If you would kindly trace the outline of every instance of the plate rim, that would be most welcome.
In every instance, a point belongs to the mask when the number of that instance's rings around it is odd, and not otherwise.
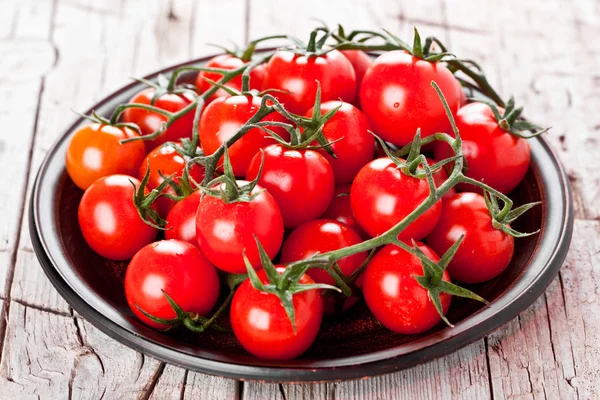
[[[39,167],[31,194],[29,208],[29,229],[34,251],[44,271],[53,285],[74,309],[97,328],[112,338],[142,353],[179,366],[212,375],[244,380],[279,382],[321,382],[354,379],[385,374],[414,366],[447,355],[481,338],[512,319],[529,306],[540,296],[554,278],[567,255],[573,231],[574,213],[570,184],[566,173],[554,151],[542,137],[533,138],[537,146],[532,146],[532,160],[537,156],[547,156],[560,180],[560,191],[561,205],[565,212],[562,216],[551,216],[547,212],[542,213],[543,223],[550,218],[560,218],[560,233],[552,251],[545,259],[545,264],[536,276],[530,277],[529,282],[516,296],[508,296],[521,281],[522,277],[492,303],[502,300],[506,303],[488,316],[490,307],[485,307],[456,324],[455,328],[442,330],[401,346],[366,354],[339,358],[336,365],[325,366],[323,361],[310,363],[303,366],[256,360],[253,365],[237,363],[203,357],[169,347],[152,339],[139,335],[104,315],[80,295],[51,260],[50,253],[41,231],[39,210],[41,184],[48,166],[60,146],[81,122],[82,118],[77,118],[53,144]],[[95,104],[86,114],[104,105],[128,91],[140,86],[139,82],[132,82],[111,93]],[[184,62],[147,75],[144,79],[151,79],[185,65],[202,63],[216,55],[212,55]],[[535,261],[545,237],[541,237],[536,246],[536,250],[529,262]],[[439,342],[444,344],[443,351],[439,351]],[[542,177],[549,172],[537,171]],[[398,353],[398,348],[409,348]],[[544,154],[534,154],[534,148],[539,152]]]

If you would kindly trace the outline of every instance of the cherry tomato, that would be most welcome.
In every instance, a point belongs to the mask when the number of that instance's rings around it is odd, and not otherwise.
[[[200,139],[203,151],[207,155],[211,155],[230,138],[235,135],[242,125],[246,123],[257,111],[261,103],[261,98],[257,96],[244,95],[240,96],[222,97],[209,104],[201,116],[200,125]],[[235,175],[243,177],[252,158],[263,148],[274,142],[265,131],[258,128],[253,128],[228,149],[231,165]],[[287,122],[286,118],[277,113],[273,112],[260,121],[266,121]],[[276,127],[268,127],[286,140],[290,135],[283,129]]]
[[[255,238],[259,240],[270,258],[275,258],[282,244],[284,230],[282,216],[275,200],[268,191],[257,185],[251,194],[260,193],[250,201],[237,201],[226,204],[222,199],[206,195],[201,198],[196,216],[196,231],[198,243],[201,250],[216,267],[229,273],[243,273],[247,271],[242,254],[244,252],[254,268],[260,268],[261,264]],[[238,181],[239,186],[249,182]]]
[[[146,155],[144,144],[140,141],[136,141],[120,144],[121,140],[139,136],[136,132],[126,127],[118,128],[113,126],[94,123],[85,125],[78,129],[72,137],[66,152],[66,169],[73,182],[80,188],[85,190],[99,178],[115,174],[135,175],[138,166]]]
[[[366,303],[373,314],[385,327],[395,332],[405,334],[416,334],[424,332],[432,328],[441,321],[440,317],[426,290],[415,280],[414,276],[422,276],[424,272],[421,262],[417,257],[394,245],[387,245],[372,258],[363,275],[363,292]],[[441,294],[442,309],[444,314],[448,311],[452,297],[447,294]],[[425,245],[418,245],[427,257],[436,262],[439,260],[438,256]],[[444,272],[442,279],[449,282],[448,272]]]
[[[162,319],[173,319],[177,317],[175,312],[165,297],[164,293],[171,297],[183,311],[207,316],[215,305],[219,294],[219,279],[215,268],[208,261],[198,248],[186,242],[177,240],[164,240],[149,244],[136,253],[128,266],[124,280],[126,298],[129,306],[135,315],[147,325],[157,329],[165,329],[170,326],[155,322],[143,314],[138,307],[153,316]]]
[[[165,176],[170,176],[174,174],[173,182],[178,183],[184,172],[187,161],[175,148],[170,145],[165,144],[151,151],[143,162],[139,165],[138,176],[141,181],[146,173],[149,166],[150,172],[147,187],[150,190],[157,188],[164,180],[161,174]],[[158,211],[161,216],[165,217],[176,203],[176,201],[165,197],[159,197],[155,202]],[[193,164],[189,169],[189,175],[196,182],[201,182],[204,178],[204,168],[198,164]],[[173,188],[169,187],[162,193],[177,194]]]
[[[134,189],[131,182],[135,183],[139,187],[140,181],[127,175],[112,175],[100,179],[93,183],[85,192],[80,202],[78,212],[78,221],[85,240],[94,251],[103,257],[114,260],[123,260],[131,258],[141,248],[153,241],[157,233],[156,229],[145,223],[141,218],[133,202]]]
[[[281,262],[286,264],[296,261],[307,259],[317,253],[323,253],[362,243],[362,239],[353,229],[338,221],[322,219],[310,221],[296,228],[288,237],[284,243],[281,255]],[[367,257],[367,252],[362,252],[343,258],[336,263],[345,277],[350,277],[363,263]],[[306,272],[315,282],[335,285],[335,281],[325,270],[314,268]],[[335,300],[334,293],[330,291],[324,295],[324,314],[329,315],[335,315]],[[358,297],[353,296],[345,299],[342,309],[347,310],[358,301]]]
[[[259,184],[270,192],[277,202],[282,214],[285,227],[294,228],[308,221],[318,218],[327,208],[333,198],[334,186],[334,174],[329,162],[318,152],[311,150],[290,150],[278,144],[268,146],[264,150],[264,163],[261,177],[259,179]],[[252,160],[247,171],[247,180],[253,180],[258,174],[262,158],[260,154],[256,154]]]
[[[530,147],[526,139],[520,138],[505,131],[499,126],[489,106],[482,103],[475,102],[462,107],[456,115],[456,123],[463,141],[463,150],[467,171],[466,175],[474,179],[481,181],[503,193],[508,193],[515,189],[523,179],[529,168],[530,160]],[[437,143],[435,147],[435,159],[441,159],[453,155],[451,148],[446,143]],[[466,191],[482,191],[473,185],[465,184],[459,184],[458,189]]]
[[[322,215],[320,218],[325,219],[333,219],[345,224],[358,233],[361,238],[367,238],[369,237],[356,220],[352,212],[350,201],[350,193],[351,185],[349,184],[340,185],[335,187],[334,196],[327,210]]]
[[[205,67],[210,68],[215,68],[229,70],[234,70],[246,64],[247,62],[229,54],[223,54],[213,58],[206,63]],[[212,84],[205,80],[204,77],[216,82],[222,78],[222,74],[202,71],[197,75],[196,82],[196,86],[202,94],[211,88]],[[264,77],[266,72],[266,64],[260,64],[250,72],[250,89],[262,90]],[[240,74],[224,85],[238,91],[242,91],[242,76]],[[218,97],[227,97],[230,95],[225,91],[219,88],[207,101],[212,101]]]
[[[346,225],[337,221],[323,219],[310,221],[296,228],[288,237],[283,246],[281,256],[281,262],[286,264],[296,261],[303,260],[309,258],[317,253],[323,253],[362,243],[360,236],[352,229]],[[366,259],[368,253],[362,252],[341,259],[337,263],[342,273],[348,277],[356,270],[357,270]],[[325,270],[314,268],[308,270],[307,273],[316,283],[323,283],[334,285],[335,281]]]
[[[176,239],[188,242],[196,246],[199,244],[196,235],[196,215],[200,200],[201,195],[200,191],[196,191],[177,203],[169,212],[166,218],[167,223],[165,233],[165,239]]]
[[[373,59],[368,54],[363,51],[359,50],[342,50],[341,52],[351,63],[355,72],[356,80],[356,98],[352,103],[358,106],[359,104],[359,94],[362,81],[365,74],[367,70],[373,63]]]
[[[340,99],[349,103],[355,98],[356,84],[355,72],[349,60],[337,50],[333,50],[321,56],[306,56],[287,51],[279,51],[275,53],[268,63],[264,84],[264,89],[274,89],[283,90],[290,93],[273,93],[282,102],[287,110],[297,114],[303,114],[313,106],[317,89],[317,80],[321,86],[321,102]]]
[[[423,202],[429,195],[429,187],[426,179],[419,179],[406,175],[399,170],[391,159],[384,157],[372,161],[360,170],[351,187],[350,200],[353,213],[360,226],[372,237],[377,236],[387,231],[407,216]],[[441,212],[441,201],[438,201],[399,234],[399,239],[408,239],[421,240],[431,232],[439,219]]]
[[[130,101],[130,103],[152,105],[160,109],[174,113],[179,111],[188,106],[195,100],[192,94],[178,94],[166,93],[158,97],[153,105],[151,102],[155,92],[155,88],[147,88],[136,94]],[[178,119],[160,135],[156,139],[144,141],[148,151],[168,141],[176,141],[183,138],[191,137],[192,133],[195,109],[194,108]],[[158,130],[163,122],[167,121],[167,117],[158,113],[138,108],[127,108],[122,115],[122,121],[137,124],[144,135],[150,134]]]
[[[363,113],[357,108],[350,104],[337,101],[331,101],[321,104],[321,115],[341,105],[337,112],[326,122],[322,130],[327,142],[335,142],[330,146],[337,156],[336,160],[323,149],[318,150],[327,158],[333,169],[336,184],[351,182],[362,167],[373,158],[375,142],[373,135],[369,133],[369,124]],[[313,108],[305,115],[312,118]]]
[[[259,358],[268,359],[282,360],[295,358],[305,352],[313,343],[318,333],[322,319],[323,309],[322,297],[319,290],[309,290],[293,295],[292,302],[295,312],[295,332],[279,298],[275,295],[258,291],[252,285],[250,281],[246,280],[238,288],[232,300],[230,315],[231,323],[235,336],[244,348],[250,353]],[[260,269],[257,274],[264,284],[268,283],[265,271]],[[300,284],[309,284],[314,283],[306,274],[299,280]],[[281,274],[285,268],[279,266],[277,270]]]
[[[459,193],[444,201],[440,220],[426,240],[428,245],[439,254],[445,253],[461,235],[465,235],[461,245],[447,268],[448,272],[453,279],[467,283],[480,283],[494,278],[504,271],[509,264],[514,251],[514,238],[492,226],[492,220],[482,195],[475,193]]]
[[[452,112],[456,113],[460,105],[462,89],[460,84],[450,71],[441,63],[433,63],[419,59],[403,51],[390,51],[378,57],[367,71],[363,79],[360,92],[360,103],[375,132],[385,140],[402,147],[412,141],[417,129],[421,128],[421,136],[425,137],[438,132],[451,132],[451,126],[436,92],[430,85],[432,80],[438,84]]]

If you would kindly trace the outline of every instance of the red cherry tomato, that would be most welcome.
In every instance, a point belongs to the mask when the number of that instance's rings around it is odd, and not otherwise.
[[[514,251],[514,238],[492,226],[492,220],[482,195],[474,193],[459,193],[444,201],[440,220],[432,232],[427,238],[427,244],[440,255],[446,252],[461,235],[465,235],[461,245],[447,268],[448,272],[453,279],[467,283],[480,283],[494,278],[504,271],[509,264]]]
[[[374,160],[361,169],[351,186],[350,200],[353,213],[360,226],[372,237],[377,236],[387,231],[407,216],[429,196],[429,187],[426,179],[419,179],[406,175],[399,170],[390,158],[385,157]],[[435,226],[441,213],[441,201],[438,201],[398,235],[400,239],[410,239],[421,240],[431,232]]]
[[[87,189],[80,202],[78,212],[78,221],[85,240],[94,251],[103,257],[114,260],[123,260],[131,258],[141,248],[153,241],[157,233],[156,229],[145,223],[141,218],[133,202],[134,189],[131,182],[135,183],[139,187],[140,182],[135,178],[124,175],[112,175],[98,180]]]
[[[362,243],[361,237],[356,232],[346,225],[337,221],[331,220],[313,220],[300,226],[293,231],[286,240],[283,246],[281,256],[281,262],[286,264],[296,261],[303,260],[309,258],[317,253],[323,253]],[[368,253],[362,252],[341,259],[337,263],[343,274],[348,277],[356,270],[357,270],[366,259]],[[323,269],[314,268],[308,270],[307,273],[316,283],[336,284],[333,278]]]
[[[72,137],[66,152],[66,169],[73,182],[80,188],[85,190],[99,178],[115,174],[135,175],[138,166],[146,154],[145,147],[141,140],[120,144],[121,140],[139,136],[137,132],[126,127],[120,128],[95,123],[85,125],[78,129]]]
[[[237,290],[232,301],[230,313],[231,324],[236,337],[243,347],[250,353],[259,358],[268,359],[282,360],[295,358],[305,352],[313,343],[318,333],[322,319],[323,309],[322,297],[319,290],[309,290],[293,295],[292,302],[295,312],[295,332],[279,298],[273,294],[264,293],[255,289],[249,280],[245,280]],[[268,283],[265,271],[261,270],[257,274],[264,284]],[[314,282],[305,274],[298,283],[309,284]],[[280,267],[276,269],[281,274],[285,268]]]
[[[373,158],[375,142],[373,135],[369,133],[369,124],[363,113],[357,108],[350,104],[337,101],[331,101],[321,104],[321,115],[341,105],[340,109],[327,121],[322,130],[327,142],[334,142],[331,146],[337,158],[335,159],[323,149],[318,151],[327,158],[333,169],[336,184],[351,182],[362,167]],[[313,108],[305,115],[312,118]]]
[[[321,219],[308,222],[295,229],[288,237],[284,243],[281,255],[281,262],[286,264],[296,261],[307,259],[317,253],[324,253],[361,243],[362,239],[353,229],[338,221]],[[344,276],[349,277],[363,264],[367,257],[367,252],[362,252],[341,259],[337,263]],[[315,282],[335,285],[335,281],[325,270],[314,268],[306,272]],[[331,291],[324,296],[324,311],[326,315],[335,315],[335,298]],[[348,309],[360,299],[353,296],[345,299],[342,310]]]
[[[198,245],[196,234],[196,215],[201,195],[200,191],[196,191],[177,203],[169,212],[166,218],[167,223],[166,227],[165,236],[166,239],[176,239],[188,242],[196,246]]]
[[[356,98],[352,103],[358,106],[359,104],[359,94],[362,81],[365,74],[368,69],[373,63],[373,59],[368,54],[363,51],[359,50],[344,50],[340,52],[351,62],[351,63],[355,72],[356,80]]]
[[[463,141],[463,149],[465,162],[468,168],[466,175],[474,179],[481,181],[503,193],[508,193],[515,189],[523,179],[529,168],[530,160],[530,147],[526,139],[520,138],[505,131],[499,126],[489,106],[482,103],[475,102],[462,107],[456,115],[456,123]],[[441,159],[453,155],[451,148],[446,143],[437,143],[435,147],[435,159]],[[458,189],[466,191],[482,191],[473,185],[465,184],[459,184]]]
[[[234,70],[246,64],[247,62],[229,54],[225,54],[214,57],[204,65],[208,68],[215,68],[229,70]],[[205,80],[204,77],[216,82],[222,78],[222,74],[200,71],[196,79],[196,86],[202,94],[211,88],[212,84]],[[254,68],[250,74],[250,89],[262,90],[266,67],[264,63]],[[242,78],[240,74],[224,85],[240,92],[242,88]],[[228,97],[229,95],[226,91],[219,89],[207,100],[212,101],[218,97]]]
[[[367,238],[369,237],[356,220],[352,212],[350,201],[350,193],[351,185],[349,184],[340,185],[335,187],[334,196],[327,210],[322,215],[320,218],[325,219],[331,219],[336,220],[347,225],[360,235],[361,238]]]
[[[363,292],[366,303],[373,314],[384,326],[395,332],[405,334],[416,334],[424,332],[432,328],[442,320],[432,302],[427,291],[416,281],[414,276],[423,276],[423,268],[419,259],[395,245],[387,245],[373,257],[363,275]],[[447,294],[441,294],[442,309],[444,314],[448,311],[452,297]],[[427,257],[436,262],[439,260],[438,256],[425,245],[418,245]],[[449,281],[448,273],[444,272],[442,280]]]
[[[175,312],[165,297],[164,293],[171,297],[183,311],[207,316],[215,305],[219,294],[219,280],[216,270],[208,261],[199,249],[189,243],[177,240],[165,240],[149,244],[136,253],[128,266],[125,277],[125,292],[128,304],[135,315],[147,325],[157,329],[165,329],[170,326],[155,322],[143,314],[138,307],[153,316],[162,319],[173,319],[177,317]]]
[[[147,150],[150,150],[168,141],[176,141],[183,138],[191,137],[195,110],[193,109],[178,119],[158,137],[153,140],[144,140]],[[144,135],[150,134],[158,130],[163,122],[167,121],[167,117],[158,113],[138,108],[127,108],[122,115],[122,121],[137,124]],[[166,93],[157,98],[153,106],[173,113],[177,112],[190,105],[195,100],[192,94],[176,94]],[[136,94],[129,102],[132,103],[150,105],[155,92],[155,88],[147,88]]]
[[[282,216],[275,200],[268,191],[257,185],[251,194],[260,193],[249,202],[241,201],[226,203],[221,199],[206,195],[201,198],[196,216],[196,231],[198,243],[201,250],[216,267],[229,273],[243,273],[247,271],[242,254],[244,252],[254,268],[260,268],[261,264],[255,238],[257,238],[271,259],[277,255],[282,243],[284,230]],[[237,182],[241,185],[246,184],[245,180]]]
[[[259,184],[270,192],[277,202],[282,214],[285,227],[292,228],[319,217],[327,208],[333,198],[334,186],[334,174],[329,162],[318,152],[311,150],[289,150],[278,144],[268,146],[264,150],[264,164]],[[252,159],[246,175],[248,180],[253,180],[258,174],[262,158],[260,153]]]
[[[200,124],[200,139],[203,151],[207,155],[211,155],[230,138],[235,135],[242,125],[246,123],[257,111],[261,103],[261,98],[257,96],[246,95],[219,98],[208,105],[201,117]],[[258,128],[253,128],[228,149],[231,165],[235,175],[243,177],[252,158],[263,148],[275,142],[267,133]],[[261,121],[287,122],[286,118],[275,112],[265,117]],[[275,127],[268,127],[285,139],[289,139],[289,134],[284,129]]]
[[[173,181],[178,183],[184,172],[187,162],[185,158],[180,154],[171,145],[162,145],[149,153],[144,161],[139,165],[138,176],[141,181],[146,173],[149,165],[150,171],[147,187],[150,190],[157,188],[164,180],[161,175],[170,176],[174,174]],[[165,197],[159,197],[155,203],[160,216],[165,217],[176,203],[176,201]],[[198,164],[193,164],[189,169],[189,175],[196,182],[201,182],[204,178],[204,168]],[[175,190],[169,187],[162,193],[176,194]]]
[[[421,128],[421,136],[425,137],[438,132],[451,132],[451,126],[436,92],[430,85],[432,80],[438,84],[452,112],[456,113],[460,105],[462,89],[460,84],[450,71],[441,63],[433,63],[418,59],[403,51],[390,51],[378,57],[367,71],[361,84],[360,99],[363,110],[375,132],[386,141],[402,146],[412,141],[417,129]]]
[[[290,93],[273,93],[282,102],[287,110],[297,114],[303,114],[313,106],[317,89],[317,80],[321,86],[321,102],[340,99],[349,103],[355,98],[356,84],[355,72],[349,60],[337,50],[333,50],[321,56],[305,56],[286,51],[279,51],[275,53],[268,63],[264,84],[264,89],[274,89],[283,90]]]

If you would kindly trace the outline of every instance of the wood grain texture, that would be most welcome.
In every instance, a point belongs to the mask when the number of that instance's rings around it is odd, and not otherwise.
[[[0,126],[9,127],[0,134],[0,186],[14,188],[0,195],[0,209],[10,210],[0,227],[0,339],[2,346],[0,369],[1,398],[118,398],[185,399],[208,398],[280,399],[495,398],[598,398],[600,373],[600,285],[600,143],[599,42],[591,39],[600,36],[600,4],[588,0],[566,3],[556,0],[545,2],[454,0],[315,1],[287,2],[268,0],[117,0],[3,0],[0,18]],[[423,35],[438,35],[458,56],[481,61],[490,80],[505,95],[514,94],[531,119],[553,127],[548,136],[567,169],[573,187],[577,218],[572,248],[565,266],[542,298],[520,316],[488,337],[447,357],[400,373],[359,381],[313,385],[284,385],[237,382],[187,371],[145,357],[111,340],[74,313],[50,285],[32,253],[23,207],[35,173],[47,150],[74,118],[69,108],[81,111],[134,77],[214,51],[207,42],[226,44],[228,38],[239,43],[253,37],[286,31],[306,40],[315,15],[330,25],[342,23],[349,29],[360,27],[391,29],[410,41],[415,24]]]

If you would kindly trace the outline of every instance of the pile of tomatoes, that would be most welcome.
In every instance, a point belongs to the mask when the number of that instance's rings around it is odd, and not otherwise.
[[[511,210],[508,195],[523,179],[529,167],[530,147],[520,133],[536,127],[521,120],[513,102],[497,105],[467,100],[459,73],[465,64],[444,52],[434,52],[429,38],[422,46],[418,33],[410,49],[392,34],[379,34],[360,41],[361,30],[349,35],[318,28],[306,45],[298,40],[256,62],[250,51],[230,53],[213,58],[202,68],[188,67],[198,75],[194,85],[164,78],[142,90],[109,119],[95,115],[73,135],[65,158],[68,175],[84,193],[78,209],[79,226],[88,245],[101,256],[114,260],[130,260],[123,286],[132,312],[147,325],[164,331],[180,324],[198,332],[211,328],[228,330],[221,313],[228,309],[231,329],[243,347],[258,358],[285,359],[299,356],[313,344],[323,320],[348,311],[362,298],[382,326],[404,335],[425,332],[444,320],[454,294],[481,299],[452,282],[477,283],[493,279],[505,271],[513,255],[515,231],[509,225],[524,209]],[[375,58],[367,54],[369,40],[379,41],[376,48],[389,50]],[[225,304],[216,303],[229,290]]]

